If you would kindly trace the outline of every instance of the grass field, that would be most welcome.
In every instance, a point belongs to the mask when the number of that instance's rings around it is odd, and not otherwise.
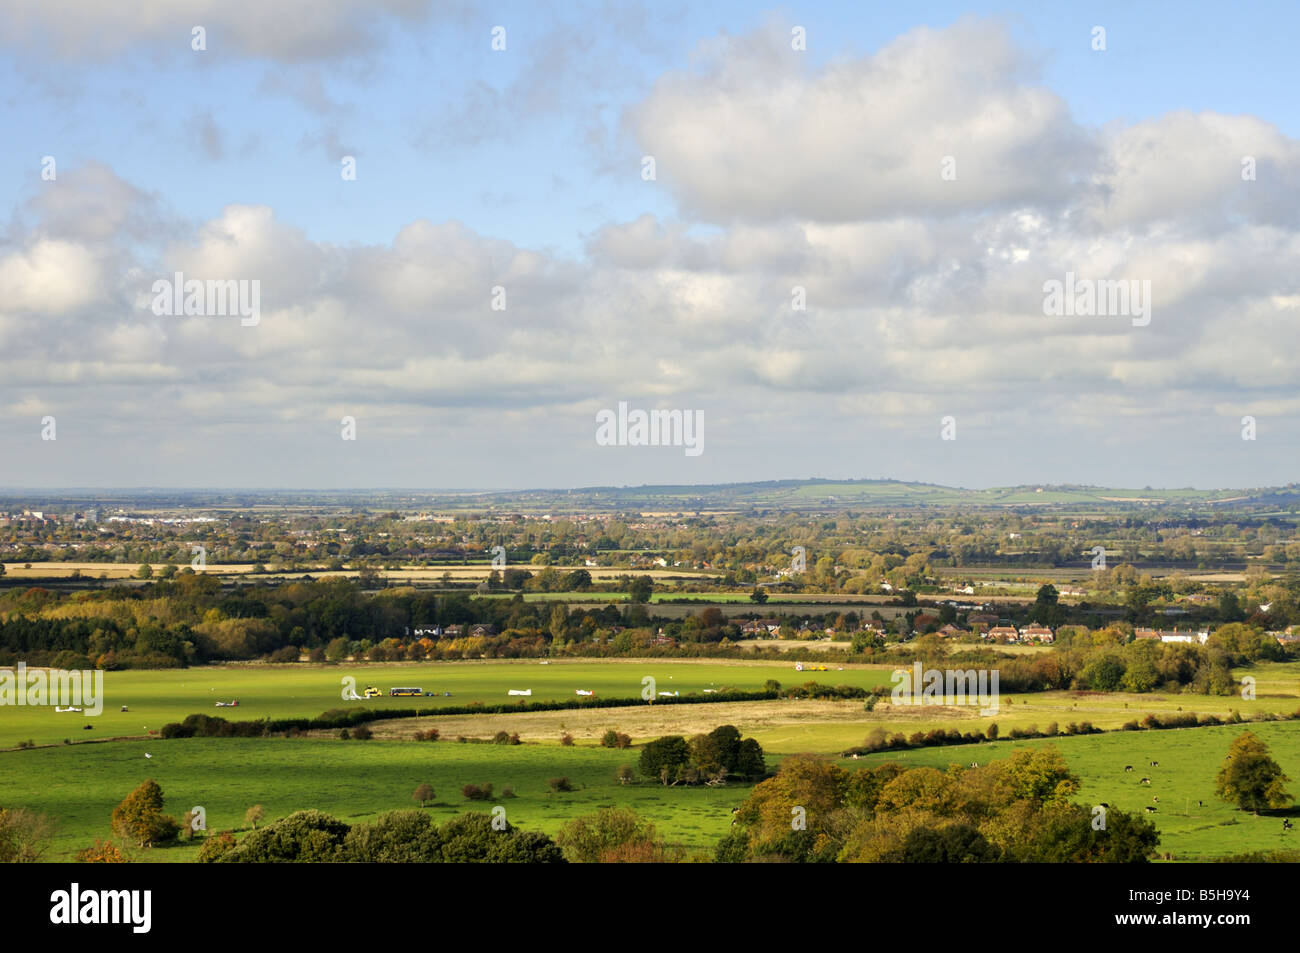
[[[0,753],[6,803],[22,805],[57,818],[59,826],[48,860],[65,859],[97,837],[108,836],[111,809],[140,782],[151,777],[164,789],[167,810],[178,817],[196,805],[206,809],[209,830],[241,829],[246,808],[263,804],[269,821],[305,807],[318,808],[355,824],[388,810],[415,807],[410,794],[421,781],[433,784],[437,800],[428,809],[441,821],[465,811],[504,806],[513,824],[554,834],[565,821],[605,806],[628,806],[652,819],[667,840],[695,851],[708,850],[730,827],[731,810],[749,794],[746,784],[714,788],[663,787],[654,783],[618,784],[614,774],[621,765],[635,765],[639,751],[549,744],[510,746],[375,740],[364,742],[323,739],[156,739]],[[1277,816],[1253,817],[1213,798],[1214,776],[1231,740],[1241,726],[1061,738],[1053,742],[1083,783],[1077,801],[1139,812],[1159,796],[1155,821],[1162,834],[1160,851],[1175,860],[1201,860],[1226,854],[1297,846],[1295,833],[1284,834]],[[849,769],[893,760],[908,766],[986,763],[1019,747],[1047,745],[1047,741],[997,743],[890,753],[839,762]],[[1253,726],[1291,778],[1300,777],[1300,726],[1270,723]],[[138,852],[141,860],[180,861],[193,859],[194,845]],[[459,792],[466,783],[492,783],[496,793],[490,802],[468,802]],[[566,776],[577,790],[553,794],[547,780]],[[500,796],[506,787],[514,788],[515,799]],[[1138,782],[1143,775],[1153,779],[1149,787]]]
[[[1076,802],[1092,806],[1104,802],[1119,810],[1143,813],[1147,805],[1157,808],[1153,818],[1161,834],[1160,852],[1178,861],[1194,861],[1247,852],[1300,848],[1300,831],[1283,832],[1280,815],[1254,817],[1214,797],[1214,780],[1232,740],[1244,726],[1119,733],[1058,739],[1053,742],[1082,783]],[[909,766],[946,767],[950,764],[987,763],[1022,747],[1042,747],[1045,741],[1020,741],[875,755],[856,761],[840,762],[846,766],[894,761]],[[1293,781],[1288,790],[1300,794],[1300,723],[1262,723],[1248,727],[1268,744],[1274,758]],[[1142,776],[1151,778],[1150,786],[1139,783]],[[1290,816],[1300,815],[1300,808],[1292,808]],[[1122,770],[1131,763],[1133,773]]]
[[[786,686],[810,681],[866,687],[889,684],[889,669],[847,665],[843,671],[796,672],[793,663],[653,660],[550,661],[522,660],[483,662],[310,665],[232,665],[156,671],[130,670],[104,673],[104,712],[98,716],[54,711],[54,707],[0,706],[0,749],[29,739],[39,744],[147,734],[197,711],[236,720],[317,716],[327,709],[365,705],[376,708],[407,708],[426,712],[478,702],[501,704],[517,700],[506,693],[511,689],[532,689],[531,701],[577,699],[576,690],[595,691],[598,697],[641,698],[644,676],[654,677],[657,691],[688,693],[727,687],[756,692],[772,677]],[[361,702],[342,700],[342,678],[355,677],[358,694],[369,684],[384,690],[385,696]],[[415,686],[427,691],[450,692],[451,696],[390,698],[386,693],[393,686]],[[215,701],[240,700],[238,709],[215,708]]]
[[[305,807],[318,808],[354,824],[388,810],[418,807],[409,795],[421,781],[433,785],[437,801],[428,808],[441,822],[469,810],[487,811],[499,803],[513,825],[554,833],[567,819],[611,805],[631,807],[655,819],[668,839],[692,848],[708,848],[730,825],[730,810],[745,797],[746,788],[665,788],[657,784],[620,786],[614,774],[622,764],[636,765],[638,751],[588,747],[530,746],[298,739],[184,739],[123,742],[0,753],[6,804],[19,804],[57,818],[59,829],[48,860],[66,859],[97,837],[109,837],[111,809],[144,779],[153,778],[163,788],[166,810],[178,818],[195,805],[205,808],[209,831],[242,828],[245,810],[254,804],[263,804],[269,821]],[[190,861],[198,847],[180,846],[141,852],[140,859],[155,861]],[[459,793],[466,783],[492,783],[496,792],[492,801],[470,802]],[[570,793],[551,793],[547,779],[565,775],[576,789]],[[513,787],[516,798],[500,797],[506,786]]]
[[[617,768],[636,764],[640,750],[601,749],[597,740],[609,727],[630,734],[636,744],[667,734],[695,734],[728,723],[761,742],[772,766],[788,754],[810,752],[836,757],[878,727],[908,735],[941,727],[983,731],[996,720],[1004,739],[1011,729],[1086,721],[1109,730],[1149,713],[1292,713],[1300,706],[1300,663],[1266,663],[1235,673],[1256,678],[1257,697],[1072,692],[1002,695],[998,713],[982,717],[974,708],[892,705],[887,698],[868,713],[860,701],[788,700],[414,718],[417,707],[507,701],[506,688],[532,688],[534,700],[573,698],[576,687],[612,697],[639,697],[644,675],[654,676],[659,690],[690,692],[711,688],[759,689],[769,677],[789,686],[810,680],[867,687],[890,684],[891,665],[797,672],[792,663],[661,660],[528,661],[371,665],[237,665],[183,670],[106,672],[106,709],[98,719],[28,707],[0,707],[0,748],[28,738],[49,747],[0,751],[0,805],[19,805],[51,815],[60,827],[50,859],[61,859],[107,833],[111,808],[146,777],[159,781],[167,797],[167,810],[178,817],[197,804],[207,809],[209,830],[241,827],[245,809],[260,802],[269,820],[306,807],[320,808],[353,823],[413,804],[409,793],[422,781],[434,785],[438,819],[503,804],[513,824],[555,833],[566,820],[607,805],[630,806],[654,820],[667,839],[692,851],[708,849],[730,827],[730,810],[746,797],[748,787],[690,788],[616,782]],[[895,760],[908,766],[985,763],[1018,747],[1055,744],[1083,783],[1079,802],[1141,811],[1155,797],[1163,852],[1180,861],[1295,845],[1276,816],[1254,818],[1213,799],[1213,779],[1232,737],[1246,726],[1127,732],[921,749],[839,760],[848,768]],[[373,741],[343,741],[329,734],[295,739],[106,739],[139,734],[198,711],[233,718],[309,716],[348,705],[411,708],[413,718],[372,722]],[[1248,726],[1266,740],[1300,795],[1300,722],[1261,722]],[[340,698],[341,677],[354,676],[359,686],[413,685],[452,692],[451,698],[345,702]],[[487,738],[502,730],[521,734],[524,745],[461,744],[456,737]],[[490,802],[468,802],[459,793],[466,783],[492,783],[497,793]],[[196,848],[183,845],[141,854],[157,861],[191,860]],[[410,741],[415,729],[437,726],[443,735],[438,743]],[[578,790],[560,795],[549,790],[548,778],[566,776]],[[238,696],[240,709],[215,709],[214,701]],[[563,732],[578,739],[573,747],[558,744]],[[518,797],[500,796],[509,785]]]

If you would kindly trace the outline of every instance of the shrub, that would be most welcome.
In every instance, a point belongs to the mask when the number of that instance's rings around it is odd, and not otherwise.
[[[574,745],[574,739],[571,733],[563,733],[560,740],[561,745],[568,747]]]
[[[125,863],[126,859],[121,850],[111,842],[96,839],[92,845],[76,853],[76,861],[83,863]]]
[[[353,731],[353,738],[357,740],[370,740],[373,736],[371,729],[364,725],[357,725]]]
[[[551,790],[558,793],[563,792],[569,792],[573,791],[573,786],[567,777],[556,777],[548,780],[548,784]]]
[[[462,795],[469,800],[489,800],[492,796],[493,786],[490,782],[481,786],[474,784],[466,784],[462,789]]]
[[[233,848],[223,853],[217,858],[220,862],[235,863],[302,862],[331,862],[337,860],[339,851],[350,828],[347,824],[319,811],[309,810],[294,813],[247,835]]]
[[[601,745],[608,748],[625,749],[631,746],[631,739],[629,735],[618,732],[613,729],[609,729],[603,734]]]
[[[214,862],[235,847],[236,843],[234,836],[230,831],[222,831],[205,839],[196,858],[196,862],[207,863]]]

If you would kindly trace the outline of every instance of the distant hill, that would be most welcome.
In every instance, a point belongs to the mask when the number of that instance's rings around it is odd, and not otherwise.
[[[1075,484],[1041,484],[975,489],[884,479],[841,480],[817,478],[708,485],[659,485],[512,490],[437,489],[314,490],[256,489],[187,489],[145,488],[133,490],[53,489],[0,490],[0,511],[43,506],[54,510],[94,506],[107,513],[118,507],[136,511],[168,511],[176,509],[243,511],[256,507],[316,509],[557,513],[585,511],[690,513],[715,511],[738,512],[820,511],[940,507],[983,508],[1055,508],[1093,512],[1116,509],[1245,509],[1254,512],[1300,507],[1300,485],[1244,489],[1141,489],[1101,487]]]
[[[974,507],[1077,507],[1092,509],[1163,506],[1218,507],[1288,506],[1300,504],[1300,484],[1279,488],[1233,489],[1140,489],[1045,484],[976,489],[889,480],[853,480],[809,479],[711,485],[650,485],[635,487],[590,487],[567,490],[538,490],[475,495],[479,501],[530,508],[548,504],[561,508],[589,507],[634,508],[668,511],[685,511],[726,509],[818,510],[875,507],[969,506]]]

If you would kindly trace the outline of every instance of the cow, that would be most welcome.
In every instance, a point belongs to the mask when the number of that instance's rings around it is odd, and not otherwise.
[[[1123,768],[1125,772],[1132,772],[1134,769],[1132,765],[1127,765]]]
[[[1143,809],[1148,813],[1157,813],[1157,808],[1152,806],[1147,806]]]
[[[1158,803],[1159,799],[1158,796],[1153,796],[1153,803]]]
[[[1139,783],[1142,784],[1148,785],[1151,783],[1151,779],[1149,777],[1141,778]]]
[[[1154,760],[1150,761],[1150,766],[1155,767],[1159,766],[1158,765],[1158,761]]]

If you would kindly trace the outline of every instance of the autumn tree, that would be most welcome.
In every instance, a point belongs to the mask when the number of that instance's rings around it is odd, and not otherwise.
[[[159,785],[152,779],[148,779],[127,796],[113,811],[111,819],[114,832],[124,839],[136,842],[141,847],[152,846],[174,840],[179,832],[179,825],[173,817],[163,814],[163,794]]]
[[[1215,792],[1221,799],[1257,814],[1261,809],[1280,809],[1294,798],[1285,791],[1284,785],[1291,780],[1271,757],[1267,746],[1254,732],[1244,731],[1231,742],[1227,757],[1217,775]]]
[[[602,863],[620,860],[624,862],[652,858],[662,859],[664,846],[653,824],[630,809],[618,808],[605,808],[594,813],[577,817],[562,827],[556,839],[567,861],[577,863]]]
[[[0,809],[0,863],[29,863],[38,861],[47,848],[54,829],[52,821],[44,815],[22,808]]]
[[[262,805],[258,804],[247,809],[244,820],[247,825],[251,826],[253,830],[257,830],[257,824],[265,817],[265,811]]]
[[[434,788],[428,782],[423,782],[417,786],[412,795],[412,798],[420,803],[421,808],[425,807],[428,801],[432,800],[435,796]]]

